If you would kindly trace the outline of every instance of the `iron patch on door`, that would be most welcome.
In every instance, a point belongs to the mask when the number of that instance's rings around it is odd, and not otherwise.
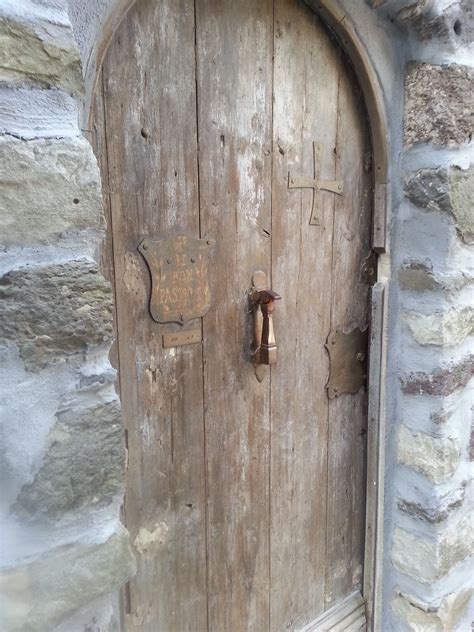
[[[211,297],[208,276],[209,255],[215,243],[213,239],[208,238],[200,239],[181,235],[157,241],[147,237],[142,240],[138,247],[148,266],[151,278],[150,313],[154,321],[162,324],[174,322],[182,325],[191,320],[205,315],[211,306]]]
[[[368,326],[363,329],[355,328],[347,333],[337,330],[329,332],[325,346],[329,354],[330,364],[329,378],[326,386],[328,397],[333,400],[343,393],[357,393],[362,386],[366,383],[367,373],[368,333]]]

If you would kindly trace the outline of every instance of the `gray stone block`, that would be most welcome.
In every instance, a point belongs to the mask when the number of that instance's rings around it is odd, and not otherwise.
[[[431,524],[439,524],[443,522],[457,509],[463,505],[466,495],[466,480],[462,485],[446,494],[442,495],[433,494],[434,497],[420,501],[410,500],[403,498],[398,498],[397,505],[400,510],[410,516]]]
[[[447,347],[459,344],[461,343],[474,332],[474,307],[467,306],[460,308],[449,308],[443,311],[440,310],[427,314],[416,312],[412,310],[405,310],[403,314],[403,319],[407,324],[412,336],[418,344],[423,345],[442,346]]]
[[[450,437],[435,437],[422,432],[413,432],[403,424],[399,431],[397,451],[397,459],[399,463],[416,470],[437,484],[451,477],[459,464],[460,456],[460,448],[456,440]]]
[[[55,264],[38,267],[26,267],[9,272],[0,278],[0,337],[16,342],[20,350],[20,354],[28,370],[37,370],[54,363],[62,362],[74,355],[83,354],[89,347],[111,341],[113,336],[112,293],[110,285],[99,272],[95,264],[85,261],[73,261],[63,264]]]
[[[457,630],[468,629],[469,625],[466,621],[466,628],[459,627],[460,621],[464,616],[473,593],[472,588],[467,587],[446,595],[441,599],[434,602],[425,602],[413,595],[399,593],[392,603],[392,607],[403,622],[405,629],[411,632],[453,632]]]
[[[436,369],[431,373],[419,372],[407,374],[401,378],[403,392],[408,395],[420,395],[447,396],[465,387],[474,373],[474,355],[469,355],[456,362],[450,363]]]
[[[472,107],[472,96],[474,89],[474,70],[466,66],[457,65],[441,66],[424,63],[412,63],[408,64],[405,88],[405,145],[411,145],[415,143],[428,142],[438,145],[463,144],[471,139],[474,123],[474,115]]]
[[[0,81],[18,85],[30,84],[45,87],[56,86],[61,87],[72,93],[81,93],[83,88],[82,70],[78,49],[74,39],[71,26],[64,8],[50,7],[46,10],[39,4],[30,3],[27,9],[22,10],[21,3],[17,5],[6,3],[0,10]]]
[[[474,540],[473,515],[467,515],[444,530],[441,536],[431,540],[396,526],[394,533],[392,553],[393,563],[397,569],[424,584],[429,584],[448,574],[453,568],[470,557],[474,551]]]
[[[458,233],[463,240],[468,243],[474,243],[474,165],[464,170],[457,167],[430,169],[421,169],[408,178],[405,185],[405,192],[409,200],[418,207],[430,211],[434,210],[449,213],[454,219]]]
[[[44,632],[53,628],[88,604],[120,587],[135,571],[135,562],[129,544],[128,534],[123,527],[117,526],[117,531],[104,542],[95,544],[78,543],[62,546],[27,564],[11,569],[4,569],[0,576],[0,592],[1,608],[0,619],[2,632]]]
[[[15,512],[25,518],[56,518],[69,511],[85,505],[99,506],[109,503],[123,487],[125,458],[121,412],[117,401],[83,410],[68,410],[57,414],[57,422],[51,431],[48,440],[49,446],[40,469],[31,483],[23,487],[14,508]]]
[[[4,135],[0,140],[0,225],[1,243],[6,246],[19,244],[23,246],[38,243],[49,243],[66,230],[99,229],[104,226],[100,178],[96,160],[90,144],[82,137],[25,141]]]

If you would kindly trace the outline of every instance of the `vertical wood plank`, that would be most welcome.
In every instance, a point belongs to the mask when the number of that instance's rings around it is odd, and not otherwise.
[[[158,630],[203,630],[207,627],[205,538],[204,437],[203,432],[202,351],[199,345],[162,350],[161,333],[179,328],[175,325],[157,325],[148,313],[149,273],[137,250],[138,243],[146,234],[157,238],[182,233],[199,236],[199,219],[194,37],[194,6],[190,0],[162,0],[159,12],[154,1],[143,0],[132,8],[113,39],[104,62],[104,94],[117,303],[122,402],[128,433],[129,464],[125,505],[126,521],[137,553],[138,573],[130,582],[130,613],[126,621],[127,629],[154,632]]]
[[[331,309],[331,329],[349,331],[355,327],[365,328],[368,324],[369,289],[362,279],[361,272],[365,258],[371,251],[371,196],[372,190],[371,149],[365,111],[358,96],[355,79],[347,63],[341,65],[339,87],[336,177],[344,181],[344,195],[336,200],[334,224]],[[356,395],[344,394],[329,402],[327,542],[326,583],[326,603],[329,608],[354,591],[361,589],[364,553],[367,408],[367,393],[362,388]]]
[[[101,176],[102,199],[106,229],[104,241],[101,250],[100,268],[106,279],[111,283],[114,297],[114,306],[116,303],[115,274],[113,256],[113,238],[108,169],[108,161],[103,90],[103,73],[102,68],[98,74],[95,91],[92,99],[90,119],[90,140],[99,165]],[[112,365],[119,371],[118,347],[117,342],[117,314],[115,308],[113,314],[115,338],[109,355]]]
[[[197,0],[197,39],[199,155],[202,232],[216,238],[216,258],[210,275],[214,295],[213,306],[204,320],[204,379],[207,463],[209,628],[214,631],[267,630],[269,609],[268,567],[269,563],[268,484],[269,408],[269,378],[258,383],[250,358],[251,325],[248,307],[248,293],[253,272],[260,269],[270,274],[271,182],[272,32],[272,1]]]
[[[297,629],[323,613],[326,553],[326,515],[328,408],[325,386],[328,373],[328,360],[324,344],[330,325],[331,262],[334,204],[334,194],[322,191],[316,194],[321,226],[310,226],[312,190],[288,190],[288,172],[309,176],[313,176],[313,141],[323,144],[320,178],[335,179],[334,149],[336,140],[339,57],[318,18],[303,3],[290,0],[275,0],[275,70],[273,201],[272,227],[273,243],[273,287],[282,297],[275,310],[275,323],[279,352],[278,364],[272,369],[271,496],[271,630]]]

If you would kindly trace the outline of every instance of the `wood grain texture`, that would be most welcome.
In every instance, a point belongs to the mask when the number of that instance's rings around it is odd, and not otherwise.
[[[211,273],[211,285],[214,291],[213,306],[204,321],[204,386],[206,413],[206,436],[208,515],[208,573],[209,625],[211,630],[268,630],[269,594],[268,571],[269,559],[268,512],[269,381],[257,382],[250,359],[251,325],[248,304],[252,273],[257,270],[270,271],[271,181],[272,35],[272,3],[267,0],[257,4],[251,0],[196,0],[198,92],[199,155],[202,232],[214,235],[217,243],[217,257]]]
[[[348,332],[355,327],[363,329],[368,325],[369,287],[360,279],[364,260],[370,252],[372,171],[371,166],[371,149],[365,113],[355,87],[355,80],[348,67],[341,64],[339,78],[336,177],[344,180],[344,196],[336,198],[335,205],[332,265],[331,328]],[[355,395],[344,394],[329,402],[327,517],[326,604],[330,606],[362,586],[363,567],[366,476],[367,392],[363,388]]]
[[[179,329],[178,325],[161,326],[153,322],[148,313],[149,273],[136,247],[144,236],[161,237],[183,233],[199,237],[199,218],[193,3],[186,0],[164,0],[157,11],[154,1],[142,0],[130,12],[113,39],[104,62],[104,94],[117,300],[118,341],[121,371],[121,397],[128,434],[129,463],[125,504],[125,519],[137,553],[138,573],[130,582],[130,613],[127,617],[127,629],[155,632],[159,630],[198,630],[207,629],[205,531],[205,491],[202,362],[202,351],[199,345],[162,350],[161,339],[163,332]]]
[[[320,178],[333,179],[335,175],[334,147],[336,142],[337,118],[338,70],[340,61],[319,21],[306,5],[288,0],[275,0],[275,76],[273,206],[272,226],[273,244],[273,286],[283,296],[274,313],[280,361],[272,371],[271,501],[271,630],[295,629],[309,622],[324,610],[324,591],[326,552],[327,423],[328,407],[325,389],[329,366],[324,344],[330,325],[331,265],[334,193],[317,192],[320,226],[310,226],[312,191],[289,190],[287,184],[288,171],[313,175],[313,140],[323,144]]]
[[[383,350],[384,330],[386,326],[385,314],[389,291],[384,283],[378,282],[373,287],[371,293],[370,353],[369,374],[368,440],[367,453],[367,488],[364,585],[363,594],[367,601],[367,628],[374,632],[382,628],[382,609],[383,585],[382,581],[383,539],[384,474],[385,466],[384,456],[385,432],[385,419],[383,413],[383,377],[385,373]]]
[[[360,282],[361,265],[370,248],[372,178],[367,124],[352,74],[344,57],[310,8],[297,0],[195,0],[138,0],[116,32],[105,58],[92,118],[98,130],[94,140],[110,202],[106,205],[109,227],[104,268],[115,282],[121,391],[129,448],[125,517],[138,557],[138,574],[130,583],[125,627],[128,631],[275,631],[301,628],[360,589],[363,562],[367,397],[364,391],[328,402],[325,387],[330,366],[324,344],[331,328],[349,329],[367,324],[368,288]],[[158,325],[148,315],[149,273],[136,247],[143,237],[162,238],[183,233],[217,240],[210,267],[212,306],[205,318],[191,322],[185,329],[202,328],[203,344],[162,349],[162,334],[181,330],[180,325]],[[253,272],[264,269],[281,297],[274,316],[279,362],[258,382],[251,361],[252,324],[247,301]],[[316,192],[320,226],[310,226],[312,190],[288,190],[288,172],[313,176],[313,141],[323,144],[320,178],[344,181],[343,197],[324,191]]]

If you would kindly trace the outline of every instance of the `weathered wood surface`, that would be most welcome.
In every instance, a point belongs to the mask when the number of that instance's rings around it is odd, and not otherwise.
[[[383,377],[386,371],[382,348],[386,325],[386,309],[388,291],[385,283],[377,282],[373,287],[371,293],[370,355],[369,372],[368,440],[367,453],[367,495],[366,514],[364,593],[367,600],[367,628],[374,631],[382,628],[382,608],[383,586],[382,578],[383,542],[384,527],[382,517],[384,501],[384,473],[385,467],[384,456],[385,432]]]
[[[291,630],[313,619],[324,610],[324,590],[326,555],[327,422],[328,404],[325,389],[329,366],[324,341],[330,327],[331,272],[334,193],[317,192],[320,226],[310,226],[313,191],[288,189],[288,172],[313,174],[313,140],[323,144],[320,178],[333,178],[335,174],[334,149],[337,129],[338,59],[333,46],[317,19],[306,5],[286,0],[275,0],[275,94],[273,131],[274,141],[272,236],[273,285],[283,298],[276,307],[275,322],[279,353],[278,365],[272,370],[271,475],[271,630]]]
[[[119,367],[129,450],[125,516],[138,557],[138,574],[130,583],[125,619],[127,630],[162,631],[288,630],[301,628],[360,588],[364,539],[366,394],[346,395],[329,403],[325,390],[329,367],[324,343],[330,330],[367,324],[367,288],[359,282],[362,262],[369,250],[371,181],[368,134],[353,75],[317,17],[304,3],[293,0],[138,1],[120,26],[105,57],[93,118],[96,127],[95,144],[109,196],[110,226],[105,267],[116,286]],[[196,237],[211,236],[217,241],[210,267],[212,305],[208,314],[185,328],[202,327],[204,344],[162,349],[162,334],[180,330],[180,326],[155,324],[148,313],[149,273],[136,247],[144,236],[162,238],[183,233]],[[265,269],[283,300],[277,303],[274,316],[279,362],[259,383],[249,358],[252,333],[247,294],[254,270]],[[318,191],[320,226],[309,226],[313,191],[288,189],[288,172],[313,175],[313,141],[324,144],[320,178],[343,180],[344,196]]]
[[[127,617],[128,629],[150,632],[161,630],[203,630],[207,628],[205,495],[202,353],[200,344],[163,350],[160,339],[164,332],[178,329],[179,325],[160,326],[150,318],[148,311],[149,273],[137,247],[144,236],[162,237],[183,233],[199,238],[199,217],[193,3],[186,0],[163,0],[158,5],[152,0],[142,0],[131,9],[112,41],[104,62],[104,93],[117,305],[118,337],[122,403],[128,435],[129,462],[125,504],[125,518],[137,553],[138,573],[130,583],[130,613]]]
[[[271,241],[265,231],[271,231],[271,161],[272,39],[273,33],[271,0],[258,3],[251,0],[196,0],[197,31],[198,107],[200,162],[201,230],[216,237],[217,251],[211,277],[213,307],[204,320],[204,392],[205,398],[208,513],[208,590],[209,626],[211,630],[263,630],[268,628],[269,593],[268,572],[269,563],[268,462],[269,438],[269,381],[257,382],[250,361],[251,325],[248,312],[248,295],[254,270],[269,270]]]
[[[365,258],[370,252],[371,185],[372,181],[370,143],[366,120],[357,94],[353,75],[341,63],[339,85],[336,178],[344,179],[345,195],[335,200],[331,302],[331,329],[349,330],[357,326],[362,329],[368,324],[369,289],[362,279],[362,270]],[[343,596],[362,586],[364,542],[367,410],[367,393],[362,389],[355,395],[344,394],[329,403],[327,541],[326,586],[326,603],[330,606]]]

